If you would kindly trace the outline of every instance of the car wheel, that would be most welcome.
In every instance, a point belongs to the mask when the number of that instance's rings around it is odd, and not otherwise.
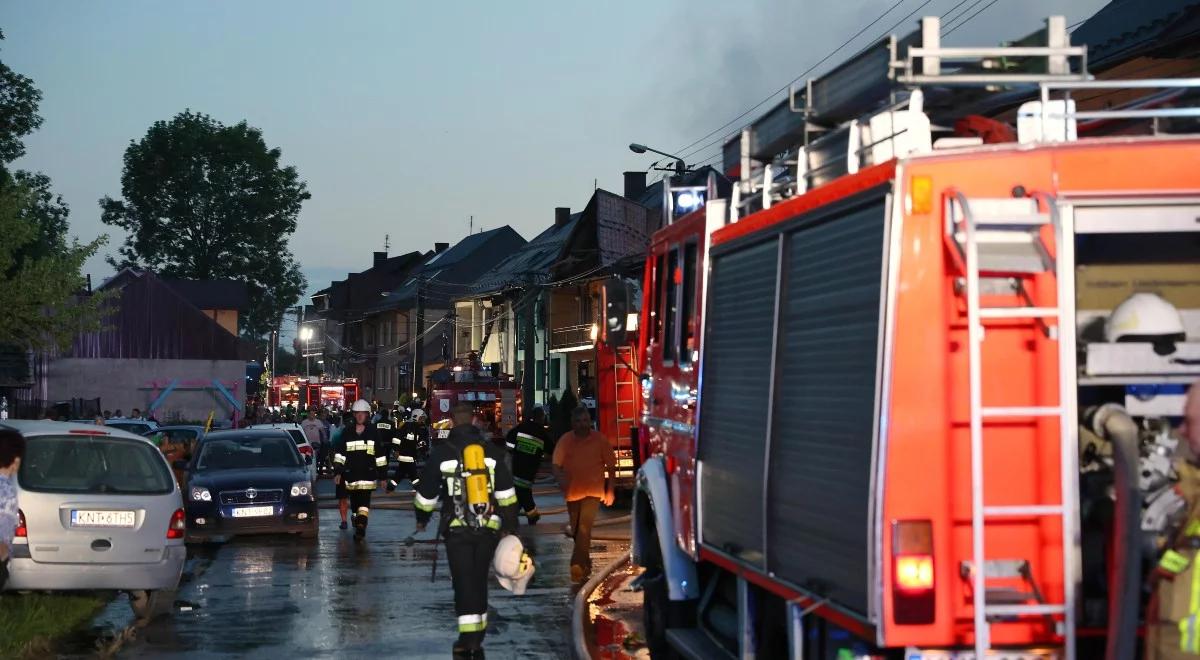
[[[170,612],[173,607],[176,595],[176,590],[155,590],[151,591],[141,590],[129,592],[129,600],[131,608],[137,618],[145,620],[151,620]]]

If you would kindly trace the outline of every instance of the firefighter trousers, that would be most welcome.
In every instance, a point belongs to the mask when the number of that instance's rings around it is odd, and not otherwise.
[[[482,647],[487,625],[489,571],[500,536],[493,530],[449,530],[445,536],[445,547],[452,580],[459,635],[457,644],[464,648],[476,649]]]
[[[402,455],[397,456],[398,461],[394,470],[392,480],[392,486],[397,487],[404,480],[408,480],[415,490],[417,483],[419,474],[414,457]]]
[[[357,534],[364,535],[368,522],[372,491],[367,489],[347,489],[349,499],[350,509],[352,516],[352,522]]]
[[[515,488],[518,502],[522,510],[526,512],[527,516],[530,514],[536,514],[536,504],[533,493],[532,486],[525,486],[517,485]]]

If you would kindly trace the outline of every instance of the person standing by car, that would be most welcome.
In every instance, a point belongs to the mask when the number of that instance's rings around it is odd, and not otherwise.
[[[369,421],[371,414],[371,405],[360,398],[352,407],[353,421],[343,430],[341,451],[335,456],[335,464],[348,495],[349,505],[353,512],[352,523],[355,529],[355,538],[359,540],[365,538],[372,492],[386,479],[387,457],[387,446],[380,440],[378,430]]]
[[[525,421],[511,430],[506,436],[506,444],[512,456],[512,468],[518,501],[530,525],[536,524],[540,518],[532,490],[533,483],[544,456],[547,439],[544,408],[534,407]]]
[[[324,423],[316,418],[316,412],[314,408],[310,407],[307,412],[306,418],[302,421],[300,425],[306,439],[312,447],[315,456],[319,457],[323,455],[323,451],[325,431]]]
[[[564,434],[557,442],[553,456],[554,472],[567,501],[570,530],[574,543],[570,569],[573,582],[580,582],[590,574],[591,568],[590,548],[593,523],[600,504],[611,505],[615,499],[613,480],[616,463],[614,453],[608,440],[593,428],[589,410],[581,405],[572,412],[572,430]]]
[[[0,430],[0,590],[4,587],[8,577],[8,565],[11,554],[13,540],[19,521],[19,513],[15,481],[25,450],[25,439],[20,433],[10,430]]]

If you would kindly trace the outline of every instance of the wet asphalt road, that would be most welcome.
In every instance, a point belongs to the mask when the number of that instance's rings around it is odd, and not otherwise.
[[[437,575],[431,583],[433,525],[409,548],[402,543],[416,525],[410,505],[397,510],[373,509],[366,543],[355,543],[351,532],[339,530],[337,509],[321,509],[321,533],[315,542],[286,537],[249,537],[192,548],[178,599],[193,606],[146,624],[116,657],[130,658],[214,658],[361,657],[446,658],[457,633],[449,573],[443,549],[439,547]],[[520,534],[535,553],[537,572],[525,595],[517,598],[490,579],[489,630],[485,646],[489,658],[570,658],[570,618],[572,591],[568,571],[571,543],[562,533],[566,513],[544,516],[536,527],[521,526]],[[117,631],[132,623],[123,595],[107,607],[95,621],[96,633]],[[625,551],[627,542],[595,541],[592,559],[598,568]],[[563,507],[558,493],[538,496],[539,509]],[[628,527],[619,525],[603,529],[621,534]],[[393,499],[376,497],[376,505]],[[323,481],[322,492],[331,486]]]

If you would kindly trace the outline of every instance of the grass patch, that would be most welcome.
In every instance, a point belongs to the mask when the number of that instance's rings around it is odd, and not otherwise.
[[[22,655],[41,655],[48,652],[55,640],[73,632],[88,622],[110,599],[103,594],[51,594],[35,593],[23,594],[7,593],[0,596],[0,657],[10,657]]]

